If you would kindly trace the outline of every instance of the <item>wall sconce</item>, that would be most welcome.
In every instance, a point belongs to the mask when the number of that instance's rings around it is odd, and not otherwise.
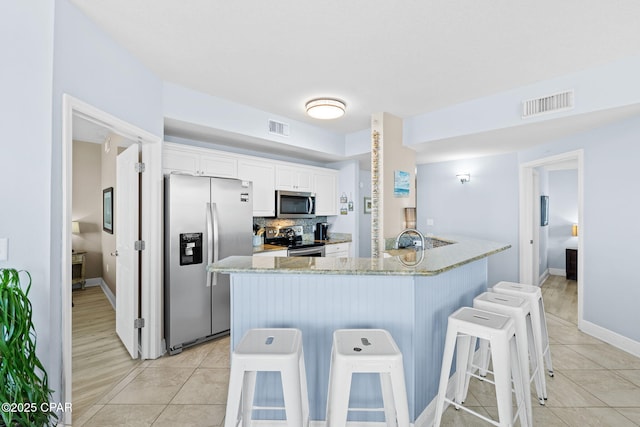
[[[572,227],[572,236],[576,237],[577,235],[578,237],[578,224],[573,224]]]
[[[72,233],[75,234],[80,234],[80,226],[78,221],[72,221]]]
[[[470,174],[468,173],[465,173],[461,174],[457,174],[456,176],[460,181],[463,184],[470,181]]]

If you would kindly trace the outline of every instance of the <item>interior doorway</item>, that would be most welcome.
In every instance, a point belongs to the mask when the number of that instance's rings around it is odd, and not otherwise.
[[[145,242],[145,249],[140,254],[140,315],[145,325],[139,330],[138,349],[139,357],[143,359],[158,358],[162,353],[162,298],[162,232],[161,204],[162,188],[161,159],[162,144],[160,138],[68,95],[63,95],[62,124],[62,208],[63,212],[62,239],[62,276],[61,299],[63,350],[62,356],[64,389],[62,399],[72,403],[72,286],[72,269],[71,265],[72,251],[72,184],[73,120],[79,118],[90,121],[109,130],[108,131],[141,145],[142,160],[145,165],[145,171],[142,175],[141,182],[142,195],[140,199],[141,217],[145,220],[140,233],[141,240]],[[67,412],[62,423],[71,425],[71,413]]]
[[[541,207],[540,186],[539,177],[537,169],[543,167],[549,168],[568,167],[577,169],[577,193],[578,215],[577,222],[580,228],[580,238],[577,243],[578,249],[577,312],[578,325],[580,329],[583,321],[583,306],[584,294],[582,284],[584,279],[583,270],[584,249],[582,244],[586,230],[583,223],[583,197],[584,191],[583,150],[577,150],[521,164],[520,169],[520,240],[519,244],[520,250],[520,282],[540,286],[540,270],[539,266],[540,258],[539,249],[540,241]]]

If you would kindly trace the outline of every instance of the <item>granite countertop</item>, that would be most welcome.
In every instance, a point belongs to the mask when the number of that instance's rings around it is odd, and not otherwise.
[[[234,256],[226,258],[208,266],[207,271],[225,273],[257,273],[280,274],[327,274],[350,275],[394,275],[425,276],[436,275],[453,269],[460,266],[489,256],[504,251],[512,246],[508,244],[453,236],[441,239],[456,242],[449,245],[426,250],[422,259],[422,251],[416,251],[409,249],[389,251],[384,258],[373,259],[367,258],[298,257],[268,257]]]

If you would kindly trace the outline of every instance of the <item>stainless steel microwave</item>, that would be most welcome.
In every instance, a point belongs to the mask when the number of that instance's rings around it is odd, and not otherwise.
[[[276,217],[281,218],[315,218],[316,207],[315,198],[315,193],[286,191],[278,190],[276,193]]]

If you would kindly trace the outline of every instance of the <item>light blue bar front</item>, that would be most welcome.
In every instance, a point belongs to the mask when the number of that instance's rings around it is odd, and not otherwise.
[[[325,415],[333,330],[347,328],[381,328],[389,331],[402,352],[411,422],[414,422],[436,395],[448,316],[461,306],[472,305],[473,298],[487,289],[487,257],[434,276],[417,276],[255,273],[231,273],[231,341],[233,350],[247,329],[262,327],[294,327],[302,330],[310,405],[311,420],[325,420]],[[351,407],[382,407],[378,376],[359,374],[354,379],[351,394]],[[282,406],[281,386],[278,374],[259,374],[255,402],[257,406]],[[383,421],[383,414],[350,413],[349,420],[370,421]],[[284,413],[261,411],[255,416],[268,419],[284,419]]]

